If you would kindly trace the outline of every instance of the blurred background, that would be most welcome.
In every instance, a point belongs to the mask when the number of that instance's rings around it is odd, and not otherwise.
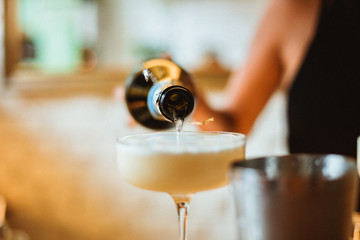
[[[12,228],[14,239],[56,240],[61,239],[120,239],[129,240],[152,239],[178,239],[176,210],[171,198],[164,194],[145,191],[131,186],[122,180],[116,170],[116,138],[130,134],[151,131],[138,126],[129,126],[127,109],[122,97],[123,83],[135,65],[148,58],[168,54],[176,62],[192,74],[197,84],[202,88],[211,104],[220,107],[225,97],[222,90],[232,70],[241,66],[246,57],[254,31],[266,4],[265,0],[33,0],[0,0],[1,23],[0,28],[0,63],[0,194],[6,198],[6,224]],[[189,216],[189,239],[235,239],[233,211],[229,188],[224,188],[194,195]],[[286,153],[286,130],[284,116],[284,94],[279,90],[271,100],[248,137],[247,157]],[[184,128],[195,129],[189,125]]]

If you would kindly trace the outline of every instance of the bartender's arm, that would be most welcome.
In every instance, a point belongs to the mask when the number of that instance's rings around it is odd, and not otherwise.
[[[197,107],[194,113],[193,117],[195,121],[203,121],[214,116],[214,122],[200,126],[201,130],[210,130],[240,132],[246,134],[250,132],[255,121],[274,91],[278,88],[285,75],[291,70],[295,73],[297,65],[300,61],[310,39],[312,34],[310,26],[313,26],[316,19],[319,0],[305,0],[301,1],[291,0],[273,0],[269,5],[255,34],[245,65],[231,76],[225,90],[226,103],[220,110],[211,108],[206,102],[204,98],[200,95],[197,102]]]

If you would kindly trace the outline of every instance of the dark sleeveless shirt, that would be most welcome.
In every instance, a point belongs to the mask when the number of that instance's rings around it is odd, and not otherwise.
[[[356,140],[360,133],[360,0],[335,0],[333,1],[323,1],[322,7],[316,33],[292,86],[289,91],[288,100],[288,111],[289,149],[291,153],[334,153],[356,157]]]

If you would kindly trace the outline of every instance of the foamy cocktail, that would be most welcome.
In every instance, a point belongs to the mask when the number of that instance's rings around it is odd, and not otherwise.
[[[169,193],[173,198],[178,208],[180,224],[180,240],[186,240],[186,218],[187,210],[192,194],[201,191],[209,190],[225,186],[229,182],[227,177],[231,164],[236,160],[244,159],[245,155],[245,137],[243,134],[224,132],[156,132],[154,133],[142,134],[124,137],[118,140],[118,164],[121,174],[130,184],[144,189]]]

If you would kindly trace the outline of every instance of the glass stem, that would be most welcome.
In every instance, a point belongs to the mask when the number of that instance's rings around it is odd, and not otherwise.
[[[189,204],[191,199],[191,195],[181,196],[176,196],[172,195],[172,197],[174,200],[177,208],[178,214],[179,230],[180,236],[180,240],[186,240],[187,238],[187,217],[189,208]]]

